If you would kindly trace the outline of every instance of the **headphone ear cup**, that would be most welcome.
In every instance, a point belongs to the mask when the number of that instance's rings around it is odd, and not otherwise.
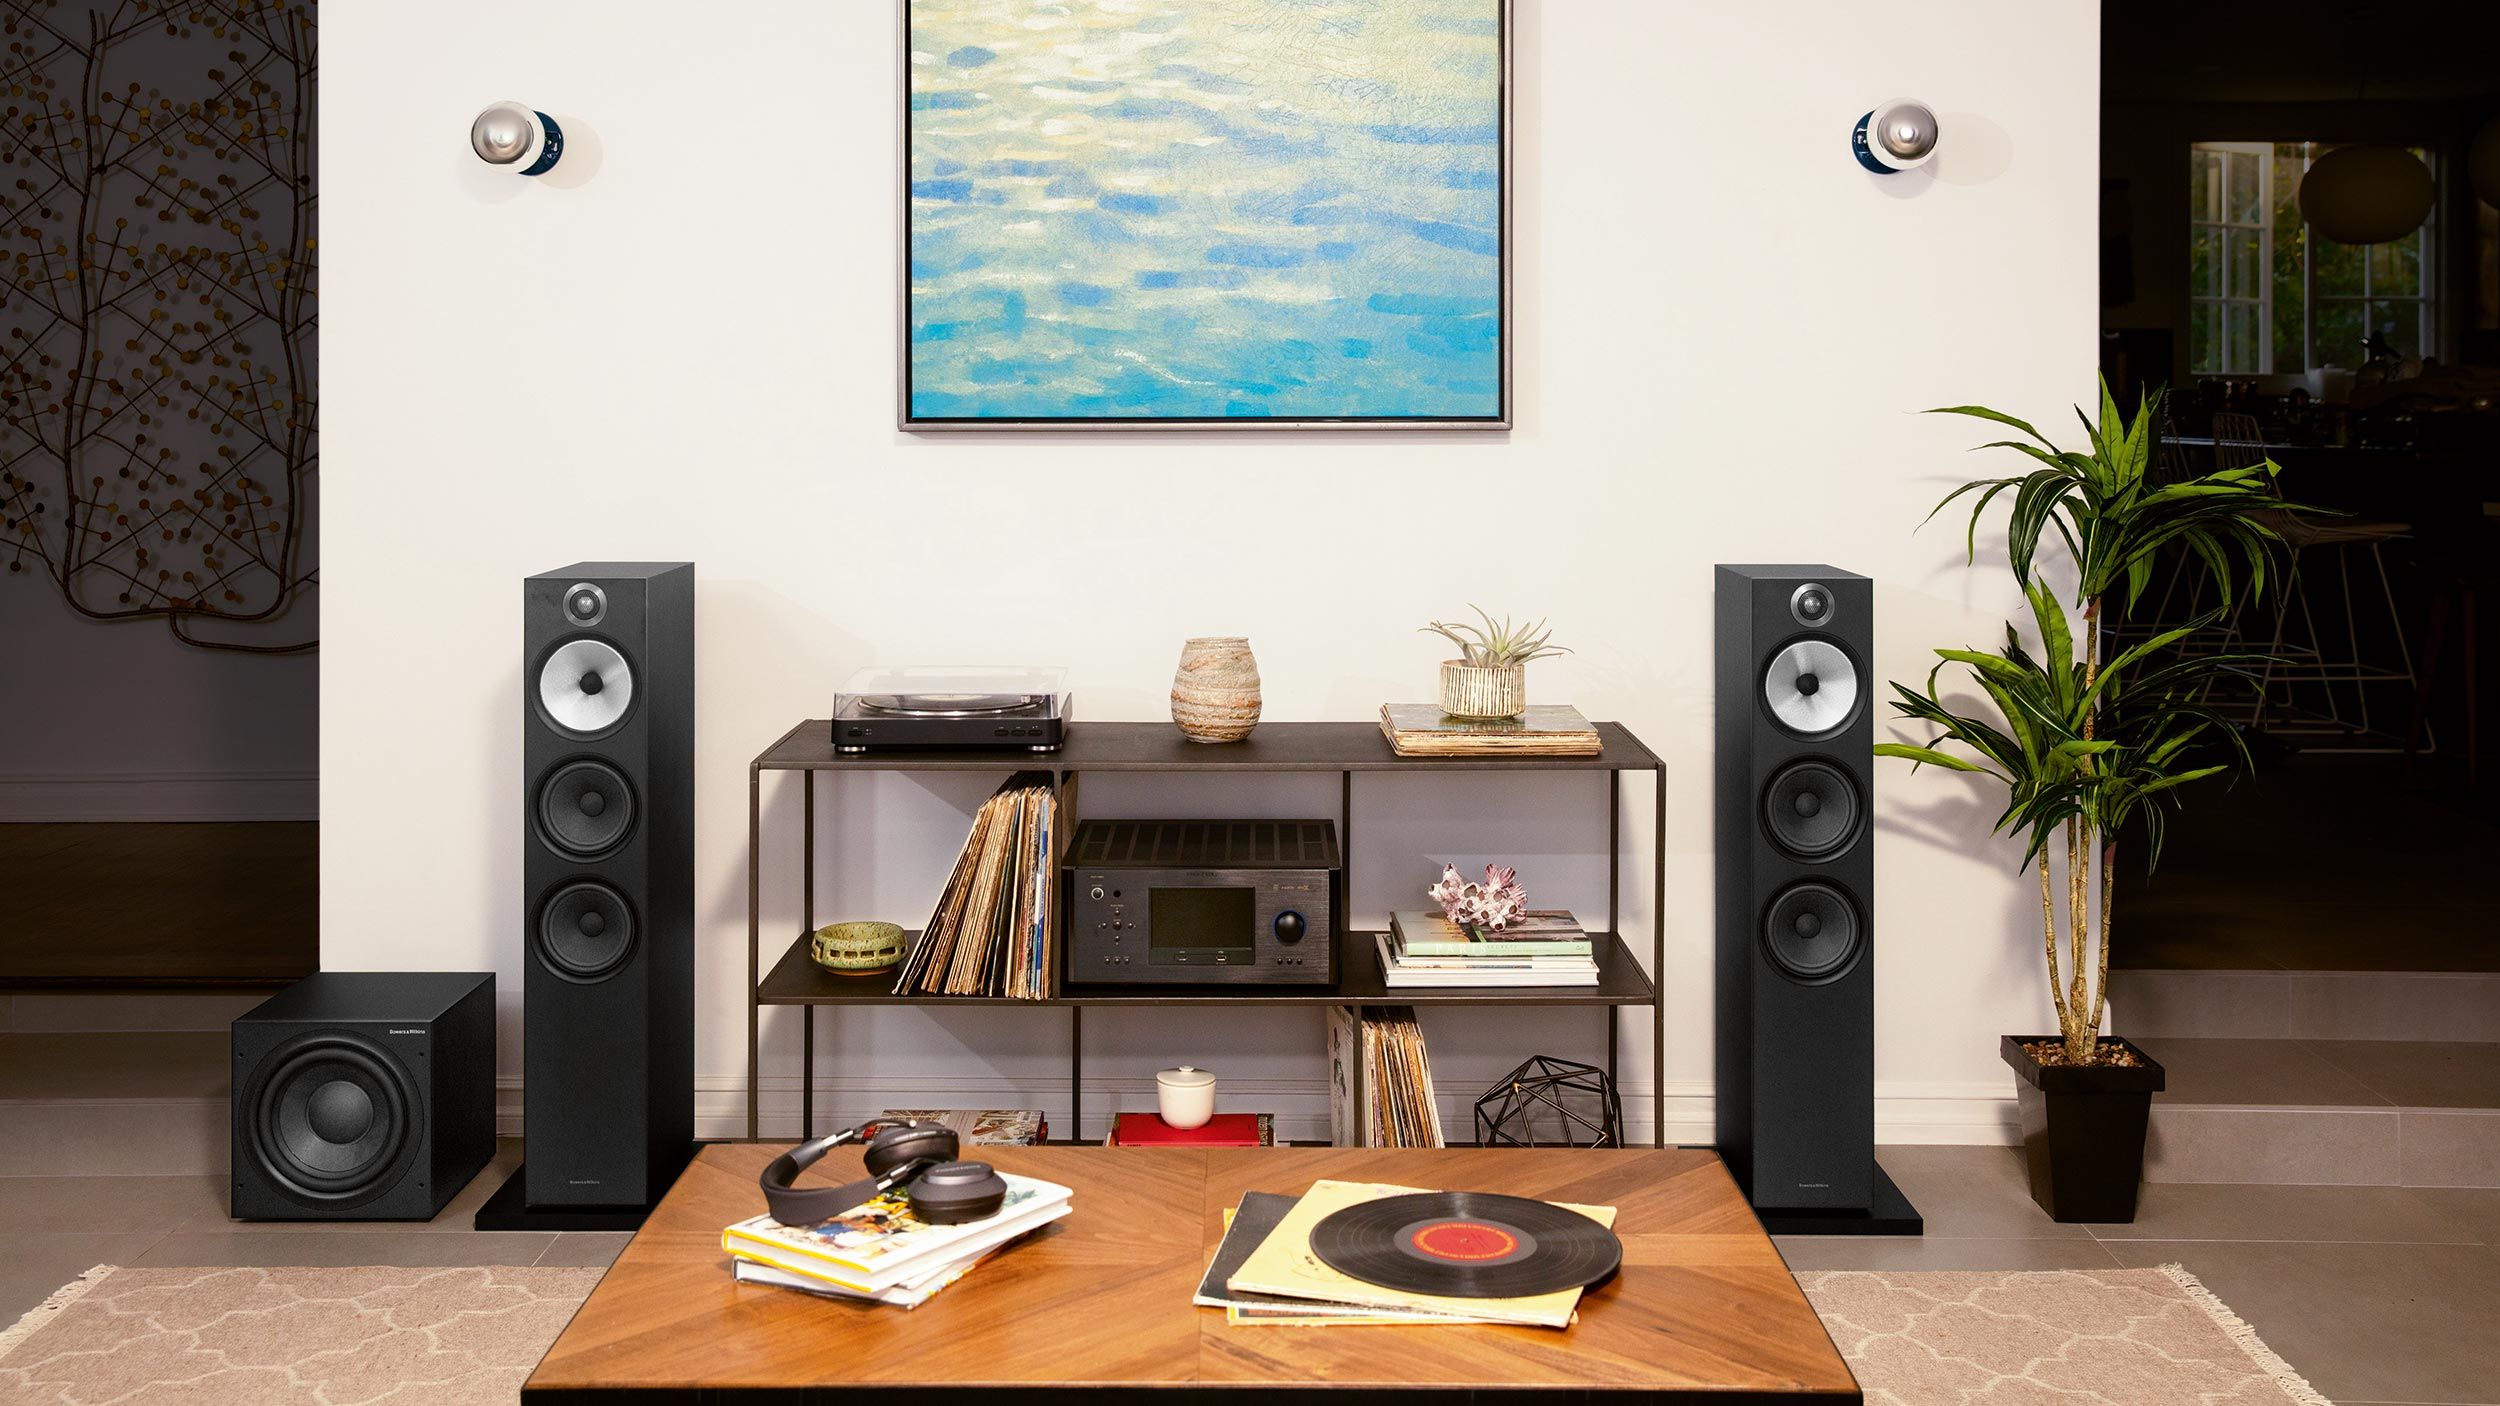
[[[953,1161],[959,1153],[959,1140],[952,1130],[934,1123],[905,1123],[881,1129],[865,1146],[863,1156],[865,1169],[874,1177],[883,1178],[916,1162],[936,1163]]]
[[[955,1161],[935,1166],[910,1181],[909,1194],[914,1214],[930,1224],[957,1224],[983,1219],[1001,1209],[1007,1192],[1007,1183],[990,1165],[981,1162]]]

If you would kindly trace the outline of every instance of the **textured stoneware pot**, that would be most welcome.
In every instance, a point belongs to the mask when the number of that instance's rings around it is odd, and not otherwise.
[[[1499,668],[1472,666],[1458,660],[1443,661],[1440,672],[1440,704],[1445,714],[1457,717],[1489,719],[1518,717],[1527,709],[1523,664]]]
[[[903,957],[905,930],[895,923],[878,921],[849,921],[828,925],[815,932],[811,945],[811,955],[818,965],[841,976],[871,976],[891,971]]]
[[[1245,637],[1199,637],[1185,642],[1171,689],[1171,707],[1174,723],[1189,740],[1206,743],[1237,742],[1250,734],[1260,718],[1262,701],[1256,660]]]

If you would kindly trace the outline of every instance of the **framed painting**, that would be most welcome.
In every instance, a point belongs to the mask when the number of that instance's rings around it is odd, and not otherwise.
[[[900,425],[911,431],[1233,427],[1507,429],[1511,418],[1509,0],[1198,0],[1150,5],[1111,0],[902,0],[902,227]]]

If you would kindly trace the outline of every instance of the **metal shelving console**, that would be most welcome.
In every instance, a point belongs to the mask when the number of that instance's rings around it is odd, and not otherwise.
[[[759,1137],[760,1012],[767,1005],[802,1007],[802,1138],[813,1134],[813,1050],[818,1008],[845,1006],[1065,1008],[1070,1020],[1071,1139],[1082,1141],[1082,1025],[1085,1008],[1202,1005],[1488,1005],[1601,1007],[1606,1011],[1608,1072],[1618,1067],[1620,1009],[1629,1006],[1657,1009],[1657,975],[1663,968],[1665,769],[1657,755],[1619,723],[1597,723],[1602,751],[1592,756],[1399,758],[1375,724],[1356,722],[1266,722],[1239,744],[1189,743],[1167,722],[1072,723],[1059,753],[939,752],[847,754],[835,750],[826,719],[800,722],[753,759],[749,769],[748,1137]],[[1094,992],[1065,986],[1062,973],[1053,973],[1053,995],[1042,1000],[894,994],[889,979],[839,978],[815,966],[808,949],[814,928],[817,783],[822,772],[1045,772],[1072,813],[1076,778],[1088,772],[1334,772],[1340,777],[1339,833],[1349,890],[1358,848],[1352,818],[1355,777],[1359,773],[1600,772],[1607,777],[1608,890],[1606,924],[1594,937],[1601,981],[1594,987],[1386,988],[1370,930],[1339,933],[1335,983],[1325,987],[1188,986]],[[767,970],[761,912],[762,788],[768,771],[802,775],[802,926]],[[1651,933],[1646,967],[1620,930],[1622,779],[1626,772],[1650,772],[1653,782]],[[1663,1038],[1652,1038],[1653,1140],[1664,1146]],[[1062,918],[1054,872],[1051,923]]]

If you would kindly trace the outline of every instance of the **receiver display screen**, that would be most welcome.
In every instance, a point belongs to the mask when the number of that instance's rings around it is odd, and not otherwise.
[[[1245,887],[1155,887],[1149,893],[1149,949],[1157,951],[1181,948],[1251,948],[1254,944],[1254,891]]]

